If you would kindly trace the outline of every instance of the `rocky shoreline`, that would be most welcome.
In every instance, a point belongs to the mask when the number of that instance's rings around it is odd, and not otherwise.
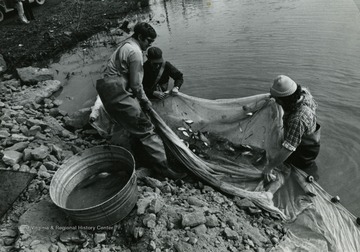
[[[62,87],[61,83],[54,79],[50,69],[29,67],[17,69],[18,78],[6,74],[2,75],[0,83],[0,117],[1,121],[0,140],[1,158],[0,169],[34,174],[35,178],[2,218],[0,225],[0,251],[51,251],[166,251],[270,251],[288,233],[284,223],[276,217],[258,208],[248,200],[222,194],[192,176],[176,181],[158,176],[145,167],[137,167],[139,197],[136,206],[128,216],[116,225],[107,227],[95,227],[79,226],[75,224],[50,201],[49,188],[52,177],[56,171],[68,158],[88,148],[106,143],[88,123],[91,107],[70,115],[58,108],[61,103],[55,95]]]

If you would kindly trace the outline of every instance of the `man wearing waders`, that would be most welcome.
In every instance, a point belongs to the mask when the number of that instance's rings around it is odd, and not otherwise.
[[[317,104],[309,91],[296,83],[290,78],[284,75],[280,75],[275,79],[270,91],[271,96],[284,110],[283,122],[284,132],[284,139],[282,143],[282,147],[275,157],[271,157],[268,163],[263,170],[263,174],[266,181],[272,181],[274,176],[272,172],[275,167],[279,168],[283,171],[294,166],[313,176],[316,181],[319,178],[317,172],[317,166],[315,160],[319,152],[320,146],[320,126],[317,122],[316,113]]]
[[[142,84],[143,76],[143,56],[142,51],[145,51],[154,41],[157,35],[151,24],[140,22],[134,26],[134,34],[119,45],[115,52],[111,56],[106,67],[103,79],[97,81],[96,88],[105,109],[112,119],[124,127],[131,135],[140,140],[145,150],[150,156],[155,170],[165,176],[173,178],[179,178],[185,174],[173,171],[168,166],[164,146],[161,139],[154,131],[154,126],[150,120],[143,111],[149,111],[151,108],[151,103],[145,94]]]

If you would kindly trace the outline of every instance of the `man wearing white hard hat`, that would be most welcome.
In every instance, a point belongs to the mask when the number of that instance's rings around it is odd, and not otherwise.
[[[284,110],[283,122],[284,132],[284,139],[282,143],[282,147],[278,154],[270,159],[263,171],[265,180],[272,181],[272,172],[275,167],[280,167],[285,166],[288,168],[294,166],[303,170],[314,177],[315,181],[318,179],[317,170],[317,166],[315,160],[319,152],[320,144],[320,126],[317,122],[316,112],[317,104],[308,90],[303,88],[290,78],[284,75],[279,75],[274,81],[270,89],[271,96]]]

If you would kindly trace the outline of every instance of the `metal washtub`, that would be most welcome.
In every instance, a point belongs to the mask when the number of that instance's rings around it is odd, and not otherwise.
[[[50,186],[50,197],[55,204],[68,214],[71,219],[78,224],[92,226],[107,226],[115,224],[128,215],[135,205],[138,197],[134,158],[130,152],[123,148],[118,146],[98,146],[86,150],[72,157],[68,160],[57,170],[52,179]],[[79,183],[96,174],[107,171],[110,169],[114,170],[114,167],[121,172],[126,172],[130,177],[124,186],[116,193],[105,201],[93,206],[80,209],[70,209],[66,206],[69,195]]]

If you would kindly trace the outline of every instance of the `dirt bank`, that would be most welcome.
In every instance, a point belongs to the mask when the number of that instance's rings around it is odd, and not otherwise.
[[[129,13],[140,10],[147,5],[148,0],[131,0],[127,1],[121,0],[93,0],[85,1],[63,0],[47,0],[43,6],[33,6],[35,20],[26,25],[19,21],[15,12],[8,15],[7,19],[0,24],[0,51],[8,65],[9,70],[12,71],[16,68],[33,65],[41,67],[46,66],[49,61],[59,56],[75,46],[80,42],[101,31],[105,31],[113,27],[119,26],[119,20]]]

